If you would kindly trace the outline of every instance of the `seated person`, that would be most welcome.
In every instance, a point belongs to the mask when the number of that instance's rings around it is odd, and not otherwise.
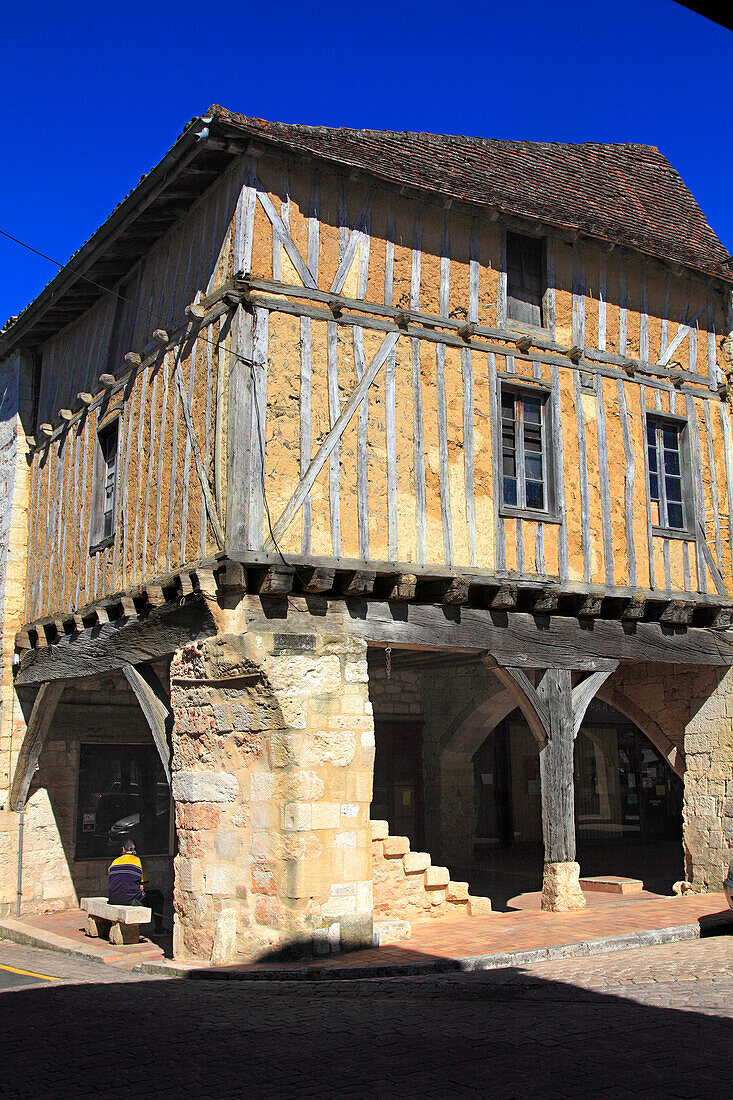
[[[116,858],[109,867],[108,901],[112,904],[123,905],[144,906],[152,908],[156,934],[162,933],[162,917],[163,897],[161,892],[156,890],[147,890],[147,874],[142,861],[137,855],[134,841],[126,840],[122,846],[122,855]]]

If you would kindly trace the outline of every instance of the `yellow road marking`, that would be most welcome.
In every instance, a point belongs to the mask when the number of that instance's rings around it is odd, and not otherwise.
[[[27,971],[27,970],[15,968],[7,965],[0,964],[0,970],[24,976],[28,976],[38,978],[43,980],[52,981],[60,980],[58,977],[50,976]]]

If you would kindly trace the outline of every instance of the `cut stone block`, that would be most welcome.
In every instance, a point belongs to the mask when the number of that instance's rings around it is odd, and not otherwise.
[[[447,867],[433,866],[429,866],[425,873],[425,888],[431,890],[447,888],[450,880],[450,875]]]
[[[480,917],[492,915],[492,906],[490,898],[470,896],[469,894],[468,901],[468,912],[471,917]]]
[[[389,826],[387,821],[377,820],[370,821],[372,841],[380,841],[386,839],[389,835]]]
[[[403,862],[404,870],[406,874],[410,874],[421,873],[427,870],[430,865],[431,856],[427,853],[415,852],[409,852],[404,855]]]
[[[581,911],[586,908],[586,902],[579,885],[579,863],[572,861],[548,862],[544,864],[541,906],[542,910],[554,912]]]
[[[409,921],[393,918],[393,919],[373,921],[373,941],[375,948],[386,943],[406,940],[411,938],[411,925]]]
[[[80,899],[80,907],[91,916],[98,917],[110,922],[118,922],[137,925],[149,923],[152,919],[152,911],[149,907],[115,905],[108,902],[106,898],[100,897],[92,897]]]
[[[626,895],[641,892],[644,887],[643,881],[622,876],[606,875],[579,879],[579,885],[582,891],[601,892]]]
[[[393,836],[388,836],[383,840],[384,854],[385,858],[400,858],[406,855],[410,849],[409,839],[407,837]]]
[[[448,885],[446,896],[446,901],[458,903],[468,902],[469,896],[467,882],[458,882],[450,881]]]

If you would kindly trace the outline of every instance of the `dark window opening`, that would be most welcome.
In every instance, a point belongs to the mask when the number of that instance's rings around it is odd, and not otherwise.
[[[546,420],[546,402],[543,398],[528,394],[503,390],[501,397],[503,501],[505,506],[541,511],[548,511],[548,491],[546,445],[547,441]]]
[[[649,489],[652,511],[652,522],[654,526],[682,530],[686,528],[685,516],[682,451],[682,436],[684,425],[667,421],[647,418],[647,446],[649,477]]]
[[[95,467],[95,479],[93,495],[92,520],[90,531],[90,543],[92,551],[102,544],[108,544],[114,534],[115,522],[118,452],[119,419],[115,420],[97,434],[97,449]]]
[[[507,318],[542,328],[543,322],[542,306],[545,289],[544,241],[539,238],[527,237],[507,231],[506,238],[507,293]]]
[[[98,745],[82,744],[80,748],[76,859],[119,856],[124,840],[133,840],[141,857],[169,854],[169,831],[170,797],[168,783],[156,748],[151,745]]]

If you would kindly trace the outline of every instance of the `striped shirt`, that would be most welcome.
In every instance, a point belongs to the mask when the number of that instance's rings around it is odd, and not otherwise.
[[[108,899],[110,903],[123,905],[132,904],[140,898],[143,885],[147,879],[142,862],[138,856],[126,853],[115,859],[109,867]]]

